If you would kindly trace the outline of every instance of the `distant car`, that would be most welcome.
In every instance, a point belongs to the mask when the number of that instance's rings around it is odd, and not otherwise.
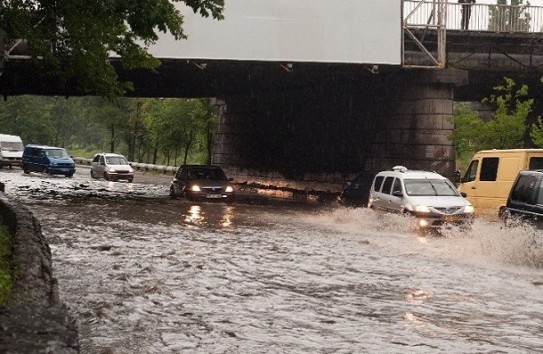
[[[72,177],[76,170],[75,167],[75,163],[64,148],[40,145],[29,144],[25,148],[23,152],[21,166],[25,174],[32,172],[41,172],[49,174],[59,174],[64,175],[67,177]]]
[[[98,153],[93,158],[91,165],[91,169],[90,173],[92,178],[103,178],[109,181],[127,180],[128,182],[132,182],[134,177],[134,172],[130,164],[123,155],[112,153]]]
[[[519,172],[512,187],[505,207],[500,216],[507,224],[512,220],[520,220],[532,224],[538,228],[543,229],[543,170],[525,170]]]
[[[7,166],[11,169],[15,165],[20,166],[21,164],[24,147],[23,143],[20,137],[15,135],[0,134],[0,168]]]
[[[409,170],[402,166],[396,166],[391,170],[379,172],[375,177],[370,190],[370,196],[368,206],[372,209],[395,213],[406,213],[416,217],[416,225],[420,230],[436,229],[446,224],[454,224],[467,226],[471,223],[474,209],[471,203],[463,197],[454,185],[446,178],[435,172],[414,170]]]
[[[225,201],[230,203],[235,197],[235,191],[231,182],[233,178],[227,178],[224,172],[219,166],[211,165],[182,165],[177,171],[170,187],[170,198],[174,199],[184,197],[192,201],[207,200]]]
[[[360,207],[366,207],[368,203],[369,199],[370,190],[375,174],[374,172],[362,172],[352,181],[347,183],[346,188],[342,192],[339,198],[340,202],[345,206]]]

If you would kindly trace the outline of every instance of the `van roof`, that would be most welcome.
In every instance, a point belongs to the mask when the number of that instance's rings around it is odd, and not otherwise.
[[[487,150],[482,150],[475,153],[476,155],[479,154],[487,154],[506,153],[525,153],[530,152],[539,153],[543,153],[543,149],[491,149]]]
[[[49,149],[61,149],[65,150],[64,148],[51,146],[44,145],[30,144],[29,144],[25,146],[28,147],[38,148]]]
[[[0,141],[13,142],[17,142],[21,141],[21,139],[20,137],[16,135],[4,134],[0,134]]]
[[[389,176],[400,177],[403,179],[448,179],[434,171],[414,170],[409,170],[402,166],[395,166],[392,170],[388,170],[382,171],[377,174],[380,176]],[[401,167],[403,168],[396,168]]]

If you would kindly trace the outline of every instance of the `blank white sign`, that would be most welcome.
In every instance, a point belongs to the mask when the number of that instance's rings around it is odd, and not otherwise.
[[[175,41],[169,34],[162,34],[160,40],[150,48],[150,52],[158,58],[188,59],[271,61],[343,63],[384,64],[401,65],[401,0],[226,0],[224,13],[225,19],[220,21],[201,17],[182,5],[177,5],[184,15],[184,30],[188,40]]]

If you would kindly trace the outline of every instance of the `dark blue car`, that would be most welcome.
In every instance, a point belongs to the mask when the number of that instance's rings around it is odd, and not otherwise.
[[[67,177],[72,177],[75,172],[75,164],[64,148],[39,145],[27,145],[23,151],[21,167],[26,174],[33,172],[40,172],[48,174],[52,174],[63,175]]]

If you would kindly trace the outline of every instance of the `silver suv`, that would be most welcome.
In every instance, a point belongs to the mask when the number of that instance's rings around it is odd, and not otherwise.
[[[416,217],[416,226],[420,229],[438,228],[447,223],[465,225],[469,225],[472,219],[474,209],[470,202],[464,198],[452,183],[446,178],[434,172],[415,170],[409,170],[402,166],[395,166],[392,170],[379,172],[375,177],[371,186],[368,207],[377,210],[396,213],[407,213]]]
[[[97,153],[94,157],[91,163],[91,171],[90,173],[92,178],[100,178],[102,177],[106,180],[116,181],[121,180],[127,180],[128,182],[132,182],[134,177],[134,172],[130,164],[123,155],[112,153]]]

